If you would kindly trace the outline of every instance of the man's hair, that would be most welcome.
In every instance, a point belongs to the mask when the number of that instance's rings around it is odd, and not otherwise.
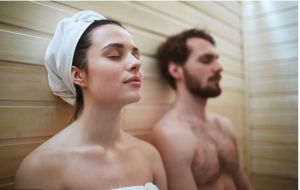
[[[189,56],[190,52],[190,51],[187,46],[186,42],[188,38],[190,38],[195,37],[204,39],[208,41],[214,46],[215,46],[215,42],[212,36],[209,35],[207,31],[203,30],[192,29],[184,31],[182,33],[169,37],[164,43],[159,46],[157,53],[157,57],[159,64],[160,70],[163,77],[167,79],[171,86],[175,89],[176,89],[175,80],[170,74],[168,70],[168,63],[171,61],[179,65],[184,65],[184,64]]]

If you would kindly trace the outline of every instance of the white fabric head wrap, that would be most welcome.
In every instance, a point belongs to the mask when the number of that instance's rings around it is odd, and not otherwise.
[[[71,70],[75,49],[80,38],[89,25],[95,21],[93,20],[102,20],[107,18],[95,12],[91,11],[81,11],[76,14],[70,18],[66,18],[60,21],[57,26],[54,36],[48,47],[46,51],[45,58],[45,65],[48,72],[48,78],[50,87],[54,94],[55,95],[60,96],[63,100],[72,105],[75,105],[76,97],[76,92],[75,87],[72,81],[71,74]]]

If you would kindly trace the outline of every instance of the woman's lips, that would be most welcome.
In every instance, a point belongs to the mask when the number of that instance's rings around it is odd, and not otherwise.
[[[142,86],[141,85],[141,81],[139,76],[137,76],[135,75],[127,79],[124,83],[130,85],[138,87]]]

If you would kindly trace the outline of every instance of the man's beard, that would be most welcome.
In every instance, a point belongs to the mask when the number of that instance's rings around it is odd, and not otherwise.
[[[196,78],[189,74],[189,72],[183,67],[184,74],[186,85],[189,91],[193,94],[204,98],[215,97],[220,95],[221,93],[221,89],[218,83],[215,84],[215,88],[209,87],[210,86],[203,88],[201,86],[201,82],[199,82]],[[207,80],[213,80],[218,77],[220,77],[220,76],[219,72],[218,74],[211,77]]]

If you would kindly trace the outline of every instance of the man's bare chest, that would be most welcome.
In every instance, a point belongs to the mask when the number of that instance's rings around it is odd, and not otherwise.
[[[192,171],[196,182],[198,186],[199,186],[211,183],[218,179],[220,175],[224,172],[231,174],[236,172],[238,168],[238,152],[233,138],[230,134],[225,131],[211,129],[213,130],[206,130],[195,134],[196,142],[195,148],[195,152],[192,165]]]

